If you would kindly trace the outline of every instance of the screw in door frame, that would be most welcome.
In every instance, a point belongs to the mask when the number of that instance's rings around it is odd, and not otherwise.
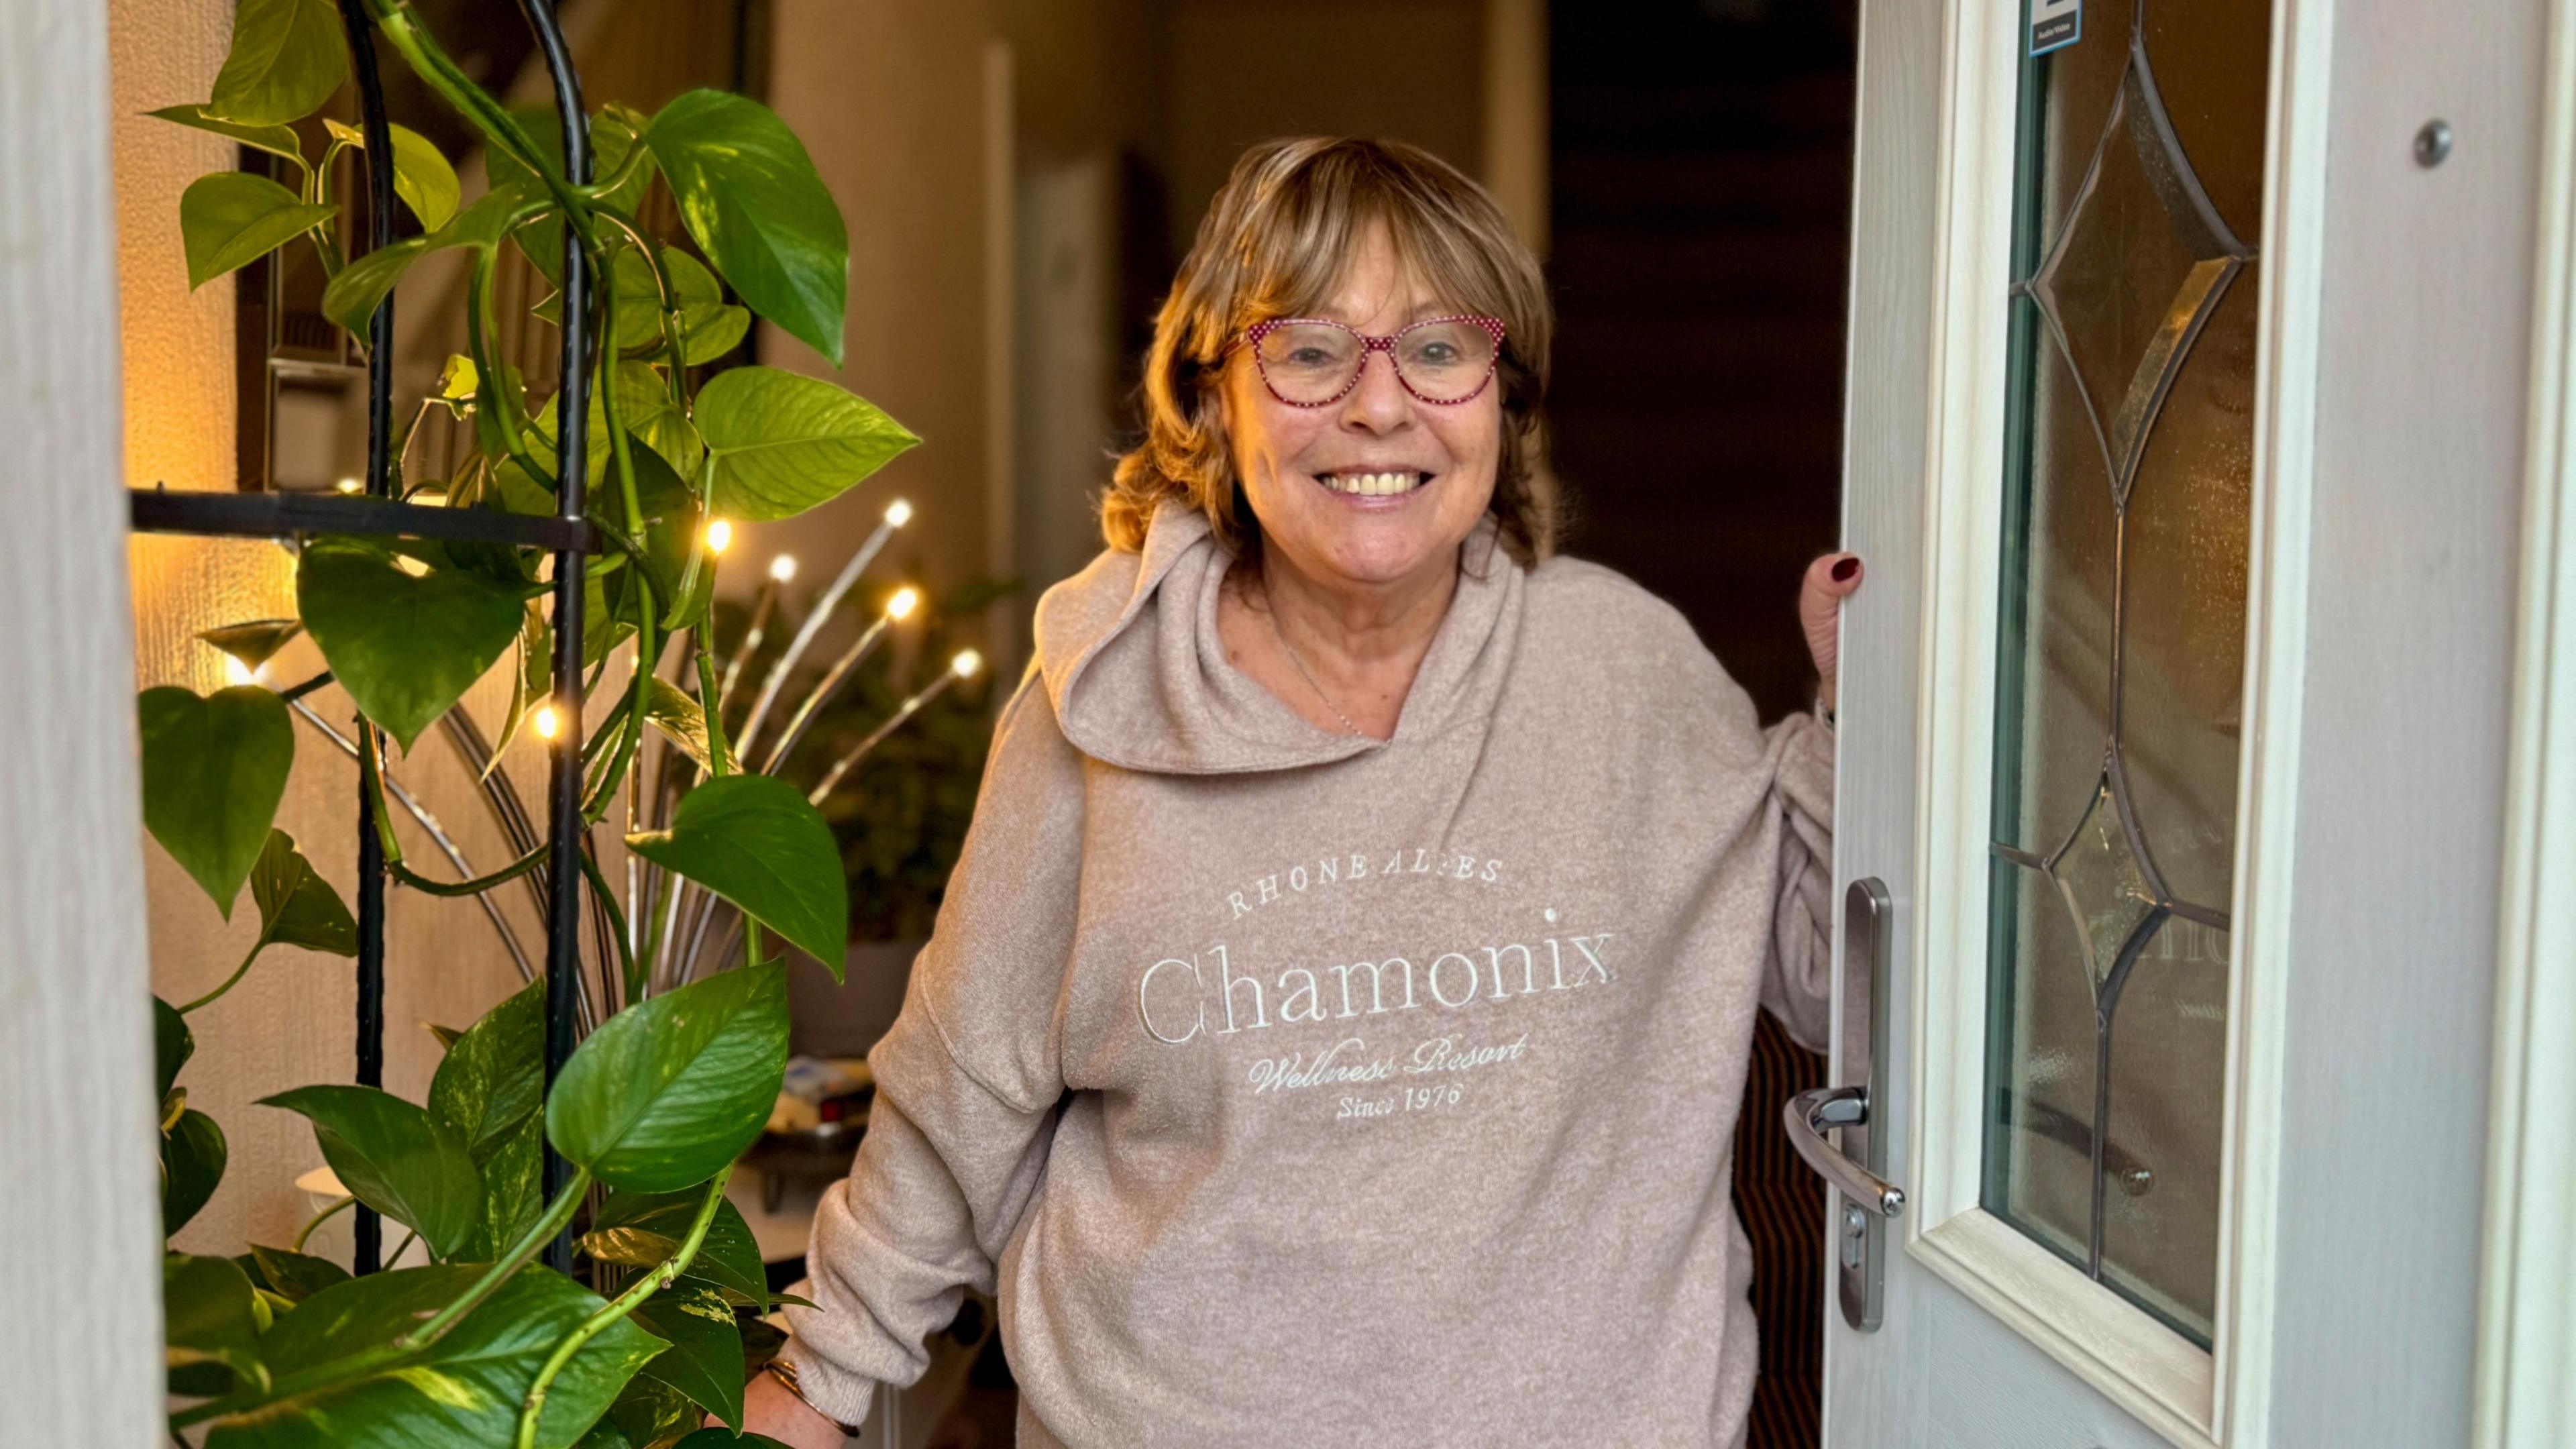
[[[2433,118],[2424,123],[2413,139],[2413,154],[2418,166],[2428,169],[2441,165],[2450,154],[2454,143],[2454,134],[2450,125],[2443,119]]]

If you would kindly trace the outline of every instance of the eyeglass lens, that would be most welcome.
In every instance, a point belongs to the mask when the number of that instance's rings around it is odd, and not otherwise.
[[[1367,354],[1359,335],[1348,328],[1325,322],[1296,322],[1268,330],[1259,342],[1259,359],[1266,382],[1287,402],[1318,403],[1333,400],[1349,386]],[[1397,334],[1392,352],[1400,378],[1418,395],[1433,402],[1456,401],[1471,395],[1482,386],[1495,359],[1492,335],[1474,321],[1445,320],[1417,324]]]

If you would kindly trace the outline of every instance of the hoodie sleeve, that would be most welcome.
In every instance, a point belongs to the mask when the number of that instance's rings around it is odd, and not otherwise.
[[[878,1086],[850,1175],[820,1198],[808,1252],[808,1278],[793,1290],[818,1306],[786,1310],[790,1341],[782,1348],[812,1404],[846,1424],[863,1422],[876,1384],[910,1385],[927,1369],[926,1339],[950,1322],[967,1287],[992,1292],[997,1261],[1034,1193],[1048,1152],[1062,1090],[1056,1022],[1062,977],[1073,943],[1082,803],[1081,762],[1058,730],[1049,701],[1031,677],[1002,714],[968,835],[930,939],[915,962],[901,1013],[868,1058]]]
[[[1768,730],[1770,754],[1776,761],[1771,807],[1782,817],[1770,947],[1760,998],[1794,1040],[1814,1051],[1826,1051],[1830,1032],[1834,779],[1834,735],[1818,711],[1789,716]]]

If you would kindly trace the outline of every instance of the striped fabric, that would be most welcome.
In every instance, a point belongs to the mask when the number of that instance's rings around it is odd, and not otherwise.
[[[1736,1129],[1734,1197],[1752,1245],[1752,1303],[1760,1328],[1760,1365],[1749,1423],[1747,1449],[1816,1449],[1820,1430],[1825,1192],[1819,1179],[1797,1159],[1780,1125],[1783,1106],[1794,1093],[1823,1084],[1825,1061],[1796,1045],[1766,1012],[1759,1017],[1743,1107]]]

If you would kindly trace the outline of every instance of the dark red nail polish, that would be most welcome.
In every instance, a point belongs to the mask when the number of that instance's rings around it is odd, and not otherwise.
[[[1831,570],[1831,576],[1836,582],[1848,581],[1859,572],[1860,562],[1857,557],[1846,557],[1835,564]]]

